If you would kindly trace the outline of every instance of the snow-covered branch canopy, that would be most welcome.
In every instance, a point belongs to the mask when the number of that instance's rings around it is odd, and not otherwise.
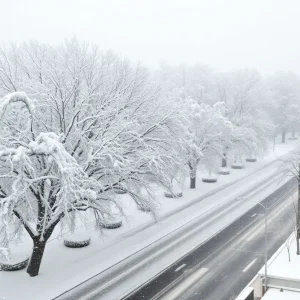
[[[177,155],[177,150],[181,147],[179,133],[184,130],[178,114],[178,107],[162,94],[160,89],[152,79],[148,71],[139,65],[134,66],[110,53],[103,53],[72,40],[62,47],[51,48],[35,43],[25,44],[14,50],[19,54],[11,60],[8,54],[6,58],[9,64],[16,66],[17,76],[9,79],[13,84],[5,84],[5,93],[11,86],[11,93],[3,98],[0,103],[2,118],[0,122],[0,169],[1,229],[0,237],[9,240],[9,232],[14,232],[21,223],[32,237],[36,235],[46,238],[57,223],[62,219],[68,224],[69,212],[93,210],[99,223],[104,215],[110,213],[111,202],[115,202],[120,209],[115,191],[121,188],[126,190],[139,206],[153,209],[154,205],[150,184],[154,182],[169,189],[173,166],[181,166],[181,157]],[[1,74],[7,74],[0,79],[5,82],[9,74],[5,68]],[[15,87],[22,88],[23,92],[14,92]],[[148,193],[144,194],[139,191],[144,188]]]

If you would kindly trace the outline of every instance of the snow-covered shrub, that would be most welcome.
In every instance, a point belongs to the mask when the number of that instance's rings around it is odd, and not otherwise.
[[[90,236],[83,234],[70,234],[72,235],[65,236],[64,239],[64,244],[66,247],[73,248],[80,248],[88,246],[90,244],[91,238]]]
[[[173,192],[175,193],[168,192],[164,192],[164,196],[168,198],[178,198],[182,197],[183,193],[181,192]]]
[[[217,177],[213,176],[205,176],[207,177],[203,177],[202,180],[203,182],[208,183],[213,183],[217,182]]]
[[[295,137],[290,137],[289,140],[297,140],[299,138]]]
[[[218,172],[218,174],[223,175],[229,175],[230,174],[230,170],[227,168],[221,168]]]
[[[0,260],[0,269],[4,271],[13,271],[20,270],[26,267],[28,263],[29,259],[29,256],[27,255],[12,255],[6,260]]]
[[[234,169],[243,169],[244,167],[244,165],[242,164],[235,163],[231,165],[231,168]]]
[[[257,162],[257,158],[246,158],[246,160],[245,158],[246,162]]]
[[[122,219],[123,215],[122,208],[117,204],[119,203],[111,203],[109,206],[109,213],[105,213],[103,214],[100,226],[102,228],[109,229],[113,229],[118,228],[122,226]]]
[[[108,219],[103,220],[101,224],[101,226],[105,229],[114,229],[118,228],[122,226],[122,220],[118,219],[110,218],[112,219],[106,218]]]

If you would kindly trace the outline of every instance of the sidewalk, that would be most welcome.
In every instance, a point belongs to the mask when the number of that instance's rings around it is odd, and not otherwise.
[[[6,300],[33,299],[51,299],[85,280],[117,263],[179,227],[220,204],[228,195],[232,196],[236,193],[241,193],[245,187],[262,182],[271,174],[275,174],[279,164],[275,162],[276,158],[287,153],[295,146],[296,142],[290,140],[288,145],[278,145],[275,153],[256,163],[247,163],[244,170],[231,170],[232,174],[219,177],[218,183],[214,184],[201,183],[201,174],[198,175],[197,190],[184,189],[184,197],[176,199],[164,198],[162,190],[157,190],[158,200],[161,204],[159,211],[159,223],[154,223],[150,216],[137,210],[132,202],[124,195],[120,196],[120,201],[127,203],[125,211],[128,216],[128,220],[121,228],[113,230],[105,230],[102,236],[96,231],[91,232],[92,242],[89,247],[80,249],[70,249],[65,247],[57,232],[55,237],[48,242],[39,277],[31,278],[24,271],[12,272],[0,272],[0,288],[1,294]],[[25,236],[23,243],[14,248],[14,252],[26,251],[30,253],[31,247],[30,240]],[[13,288],[17,285],[17,289]]]

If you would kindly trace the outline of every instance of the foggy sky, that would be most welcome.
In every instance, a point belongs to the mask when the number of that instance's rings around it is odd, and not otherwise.
[[[290,70],[300,73],[300,62],[299,58],[300,42],[300,1],[296,0],[105,0],[0,0],[0,38],[2,42],[33,39],[54,44],[62,42],[66,38],[70,38],[75,35],[79,39],[94,43],[104,50],[110,49],[135,61],[140,59],[146,66],[157,67],[161,60],[171,64],[190,63],[202,63],[210,65],[216,69],[223,71],[246,67],[255,68],[266,74],[279,70]]]

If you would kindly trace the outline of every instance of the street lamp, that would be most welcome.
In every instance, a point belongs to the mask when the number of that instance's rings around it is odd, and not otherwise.
[[[268,231],[268,208],[266,207],[261,203],[252,199],[250,200],[263,207],[264,211],[265,229],[265,249],[264,254],[265,272],[265,284],[264,282],[265,288],[265,293],[267,290],[267,270],[268,252],[268,235],[267,237]]]

